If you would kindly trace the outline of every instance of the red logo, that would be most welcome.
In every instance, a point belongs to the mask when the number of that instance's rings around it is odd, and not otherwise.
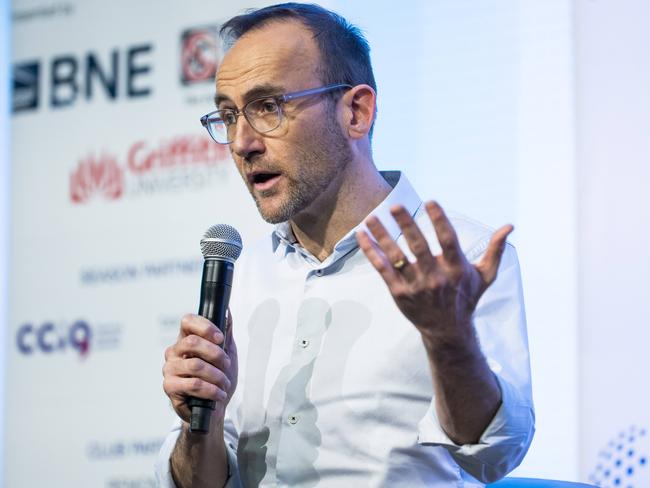
[[[190,29],[183,32],[181,40],[181,80],[183,84],[190,84],[214,80],[218,64],[219,50],[218,27],[207,27],[198,29]]]
[[[115,158],[109,155],[103,155],[96,159],[93,155],[81,160],[76,168],[70,176],[70,196],[72,201],[76,203],[82,203],[88,201],[93,195],[100,195],[107,199],[112,200],[118,199],[122,196],[124,187],[124,175]]]
[[[171,139],[162,141],[154,147],[142,140],[138,141],[131,145],[127,155],[127,168],[131,174],[145,174],[153,171],[186,167],[205,167],[214,166],[228,157],[227,146],[215,144],[208,136],[178,136]]]
[[[139,140],[131,144],[122,159],[103,151],[99,157],[90,155],[79,161],[77,168],[70,174],[70,199],[77,204],[84,203],[97,196],[102,197],[107,200],[116,200],[126,195],[163,192],[173,189],[196,187],[219,178],[217,168],[229,160],[229,152],[227,146],[215,144],[207,135],[180,135],[153,144],[144,140]]]

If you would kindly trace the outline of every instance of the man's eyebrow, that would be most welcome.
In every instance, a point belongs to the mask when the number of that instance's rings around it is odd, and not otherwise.
[[[214,99],[214,103],[217,108],[219,107],[219,104],[225,101],[231,101],[230,98],[224,95],[216,93]]]
[[[251,100],[267,96],[272,96],[281,94],[285,92],[285,88],[283,86],[274,84],[261,84],[263,85],[258,85],[252,88],[244,94],[243,98],[245,103]],[[214,99],[216,108],[218,108],[220,103],[228,101],[229,102],[233,102],[228,96],[217,93]]]

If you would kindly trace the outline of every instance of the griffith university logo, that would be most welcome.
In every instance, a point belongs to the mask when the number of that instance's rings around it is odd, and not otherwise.
[[[93,200],[110,201],[117,201],[127,197],[144,196],[154,194],[199,190],[225,178],[230,157],[228,148],[224,145],[215,144],[207,134],[178,135],[154,143],[144,140],[138,140],[130,145],[124,155],[120,156],[109,150],[103,150],[97,153],[89,152],[79,160],[69,176],[69,199],[74,204],[85,204]]]
[[[213,25],[197,28],[191,28],[184,31],[181,35],[181,83],[185,85],[214,81],[215,76],[221,51],[219,37],[219,25]]]

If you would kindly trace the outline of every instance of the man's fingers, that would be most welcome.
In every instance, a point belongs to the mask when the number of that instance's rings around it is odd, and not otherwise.
[[[394,263],[406,259],[404,253],[386,230],[381,222],[376,216],[371,216],[365,221],[368,229],[376,239],[377,244],[371,243],[373,248],[377,246],[389,261],[389,263]]]
[[[230,389],[231,383],[224,372],[199,358],[188,358],[186,359],[170,362],[165,365],[163,372],[166,377],[198,378],[202,380],[215,385],[226,391]]]
[[[358,231],[356,237],[360,247],[373,266],[379,273],[387,284],[390,287],[397,277],[397,272],[376,244],[365,231]]]
[[[205,318],[195,314],[187,314],[182,317],[181,322],[180,335],[182,336],[195,335],[203,338],[215,344],[221,344],[224,339],[222,332],[211,322]]]
[[[163,368],[163,389],[171,401],[174,409],[183,420],[189,421],[190,412],[186,402],[189,396],[226,403],[229,397],[228,393],[235,390],[237,379],[237,361],[236,350],[231,332],[232,320],[228,311],[226,316],[227,328],[231,349],[226,352],[221,346],[225,340],[224,334],[210,321],[200,316],[192,314],[185,315],[182,319],[179,335],[176,343],[165,350],[165,362]]]
[[[171,398],[188,397],[190,396],[218,401],[227,399],[227,392],[218,386],[196,377],[188,378],[175,376],[166,377],[163,383],[163,388],[166,394]]]
[[[236,345],[234,341],[233,330],[233,322],[231,313],[228,307],[226,314],[226,335],[224,339],[223,346],[224,351],[226,351],[228,355],[233,355],[236,361]]]
[[[476,267],[481,275],[484,282],[488,285],[492,283],[496,277],[498,269],[505,247],[506,241],[508,236],[515,228],[509,224],[498,229],[492,236],[488,245],[488,247],[483,257]]]
[[[193,357],[199,358],[223,370],[228,368],[230,364],[230,360],[227,353],[223,349],[212,342],[196,335],[190,335],[183,338],[174,346],[174,350],[176,357],[182,358]]]
[[[434,227],[439,243],[440,243],[445,260],[452,264],[461,264],[465,259],[455,231],[443,210],[437,202],[430,201],[425,204],[425,208]]]
[[[419,267],[423,272],[427,272],[435,266],[435,259],[431,252],[426,239],[408,211],[403,206],[399,205],[391,208],[391,213],[394,218],[400,227],[409,247],[416,259]]]

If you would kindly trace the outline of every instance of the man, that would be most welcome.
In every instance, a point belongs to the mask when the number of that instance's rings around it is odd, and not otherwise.
[[[518,266],[513,248],[505,242],[513,227],[506,225],[494,233],[460,216],[448,217],[434,201],[423,204],[404,176],[396,172],[379,173],[372,162],[370,138],[376,110],[375,89],[367,44],[358,30],[337,15],[314,5],[289,4],[264,8],[229,20],[222,31],[234,41],[217,72],[217,110],[202,119],[216,142],[229,144],[234,160],[264,220],[277,224],[271,239],[247,248],[238,262],[231,304],[234,325],[225,338],[206,320],[193,314],[183,317],[177,342],[166,350],[164,389],[182,421],[163,444],[156,472],[163,486],[197,487],[202,486],[480,486],[503,476],[521,461],[531,441],[534,428],[525,327]],[[210,433],[204,436],[188,432],[188,395],[216,400]]]

